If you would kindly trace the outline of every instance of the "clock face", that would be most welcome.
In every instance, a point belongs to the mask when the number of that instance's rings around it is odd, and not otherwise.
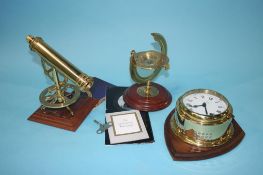
[[[227,110],[228,105],[223,99],[217,96],[211,94],[205,93],[193,93],[189,95],[188,95],[183,98],[183,103],[187,109],[198,114],[209,116],[212,116],[217,115],[222,113]]]

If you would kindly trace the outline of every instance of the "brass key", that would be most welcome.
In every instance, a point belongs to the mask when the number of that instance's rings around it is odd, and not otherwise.
[[[106,131],[104,130],[106,130],[112,126],[111,122],[103,124],[99,122],[96,120],[94,120],[95,123],[99,125],[99,129],[95,132],[98,134],[102,134],[102,133]]]

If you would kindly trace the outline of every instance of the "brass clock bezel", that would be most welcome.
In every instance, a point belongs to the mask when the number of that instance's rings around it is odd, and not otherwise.
[[[178,118],[178,114],[175,113],[170,122],[171,128],[174,133],[182,140],[187,143],[201,147],[212,147],[219,146],[225,143],[231,139],[234,133],[234,128],[232,123],[229,125],[225,133],[220,137],[216,139],[212,140],[206,140],[201,138],[197,136],[192,137],[187,135],[186,130],[180,128],[176,122],[176,115]]]
[[[227,99],[221,94],[215,91],[208,89],[194,89],[189,91],[188,91],[180,97],[179,98],[176,103],[176,108],[180,118],[183,120],[185,119],[193,121],[199,124],[206,125],[210,125],[221,124],[228,120],[228,119],[232,118],[233,109],[231,105]],[[225,102],[227,106],[227,109],[223,112],[219,114],[215,115],[209,115],[201,114],[194,112],[187,108],[183,102],[183,99],[188,96],[195,93],[201,93],[210,94],[215,96],[219,98]]]

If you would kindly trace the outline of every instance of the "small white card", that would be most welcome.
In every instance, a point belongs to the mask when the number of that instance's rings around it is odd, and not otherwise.
[[[111,126],[108,130],[111,145],[112,144],[127,142],[145,139],[148,139],[149,137],[148,133],[146,129],[143,121],[139,111],[137,110],[129,110],[131,111],[126,111],[110,113],[106,113],[106,121],[112,123],[112,128]]]

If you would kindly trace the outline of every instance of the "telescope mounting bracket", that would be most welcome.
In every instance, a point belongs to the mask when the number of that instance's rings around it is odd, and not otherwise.
[[[51,86],[47,88],[42,91],[39,97],[39,99],[42,105],[41,109],[50,108],[58,109],[59,108],[64,108],[64,107],[69,111],[72,116],[74,115],[73,111],[71,110],[69,106],[77,101],[80,96],[80,91],[78,87],[72,84],[68,83],[68,78],[62,75],[61,75],[64,79],[62,82],[59,78],[59,75],[55,68],[53,67],[47,62],[43,59],[41,59],[42,66],[45,74],[55,83]]]

